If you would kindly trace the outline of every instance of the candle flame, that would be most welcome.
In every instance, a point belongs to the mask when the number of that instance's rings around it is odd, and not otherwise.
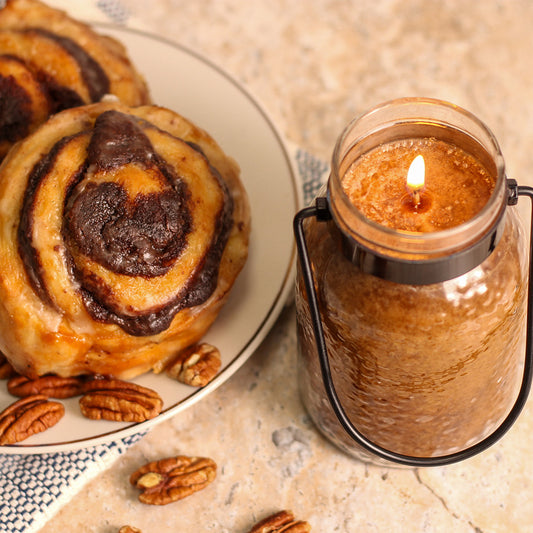
[[[417,155],[414,159],[411,164],[408,171],[407,180],[407,184],[410,189],[414,192],[418,191],[424,187],[425,181],[425,164],[424,159],[422,155]]]

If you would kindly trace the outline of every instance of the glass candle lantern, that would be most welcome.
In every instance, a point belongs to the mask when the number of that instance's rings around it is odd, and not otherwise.
[[[485,449],[510,427],[526,400],[531,381],[530,342],[524,343],[528,305],[528,266],[525,236],[514,205],[520,193],[528,195],[531,191],[506,178],[503,158],[494,136],[476,117],[452,104],[431,99],[409,98],[385,103],[351,123],[336,143],[329,182],[312,207],[304,209],[294,218],[299,255],[296,291],[300,389],[303,402],[318,428],[339,447],[361,460],[422,466],[452,463]]]

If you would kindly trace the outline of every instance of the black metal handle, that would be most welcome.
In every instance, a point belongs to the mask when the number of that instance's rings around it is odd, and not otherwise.
[[[400,454],[384,448],[367,438],[353,425],[342,406],[333,383],[325,339],[323,331],[314,280],[307,247],[303,223],[306,218],[315,217],[320,221],[326,221],[331,219],[327,198],[319,197],[313,206],[303,209],[297,213],[294,219],[294,230],[302,275],[307,295],[323,380],[330,403],[342,427],[357,444],[367,451],[382,459],[413,467],[443,466],[464,460],[484,451],[500,439],[513,425],[523,408],[529,395],[533,378],[533,333],[532,329],[533,307],[533,285],[528,278],[527,303],[527,326],[524,371],[521,386],[515,402],[507,416],[496,430],[478,443],[461,451],[446,455],[434,457],[419,457]],[[508,205],[516,205],[519,195],[530,196],[532,211],[529,262],[529,279],[533,270],[533,187],[518,186],[515,180],[507,180],[509,192]]]

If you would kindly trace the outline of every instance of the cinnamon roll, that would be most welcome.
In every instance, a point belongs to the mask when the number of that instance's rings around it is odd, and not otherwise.
[[[113,38],[98,34],[87,25],[71,18],[64,12],[50,7],[36,0],[7,0],[5,7],[0,9],[0,160],[4,157],[12,144],[32,132],[53,113],[71,107],[100,101],[105,94],[113,94],[124,104],[134,106],[150,103],[148,90],[144,80],[130,61],[123,45]]]
[[[236,164],[206,132],[171,110],[154,106],[130,107],[106,101],[59,112],[9,151],[0,168],[0,348],[16,371],[31,378],[50,373],[59,375],[102,374],[129,378],[152,369],[159,372],[170,358],[199,340],[215,320],[247,258],[250,221],[248,200]]]

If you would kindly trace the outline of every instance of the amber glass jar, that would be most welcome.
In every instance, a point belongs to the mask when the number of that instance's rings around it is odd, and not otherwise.
[[[305,220],[304,229],[333,383],[344,410],[355,427],[376,444],[396,453],[417,457],[443,456],[462,450],[486,437],[503,421],[513,404],[520,386],[523,367],[527,272],[525,236],[515,208],[508,206],[508,192],[502,155],[492,133],[476,118],[464,110],[444,102],[419,98],[395,100],[374,109],[349,125],[336,143],[327,190],[323,190],[332,219],[326,222],[311,218]],[[345,182],[357,163],[381,147],[414,146],[420,141],[451,146],[450,154],[457,148],[480,165],[491,190],[474,215],[457,223],[441,224],[444,213],[424,214],[430,221],[429,230],[415,231],[396,228],[397,222],[377,221],[357,207]],[[319,364],[317,345],[301,270],[299,265],[296,290],[300,390],[303,401],[316,426],[332,441],[355,458],[372,461],[377,459],[357,445],[340,424],[327,396]],[[469,176],[459,187],[453,174],[470,164],[460,160],[448,178],[455,180],[442,201],[459,202],[462,194],[475,197],[478,187]],[[401,209],[401,197],[384,200],[383,212]],[[436,208],[443,187],[432,190],[429,182],[425,193]],[[364,203],[371,197],[372,185],[365,187]],[[389,157],[383,152],[371,157]]]

